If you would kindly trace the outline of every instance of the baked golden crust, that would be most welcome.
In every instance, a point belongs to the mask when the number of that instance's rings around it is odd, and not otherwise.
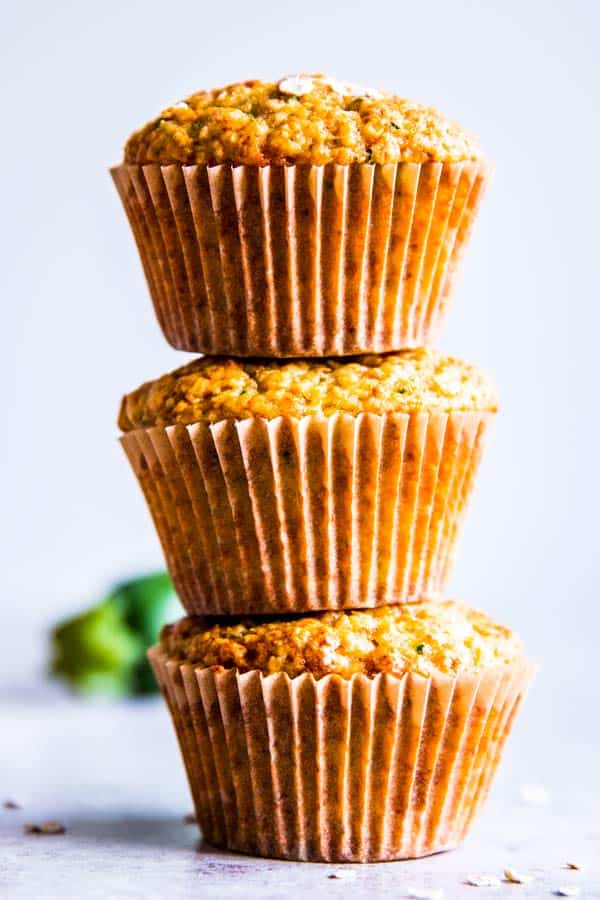
[[[161,637],[161,648],[171,658],[206,667],[236,668],[241,672],[259,670],[266,674],[283,671],[293,678],[307,671],[318,678],[335,673],[347,679],[358,672],[371,676],[381,673],[401,675],[409,671],[423,675],[475,672],[499,665],[512,664],[523,655],[521,641],[512,631],[495,623],[484,614],[454,601],[435,602],[425,601],[418,604],[403,604],[368,610],[350,610],[274,619],[209,619],[190,617],[164,628]]]
[[[273,165],[351,163],[452,162],[481,159],[481,152],[476,140],[434,109],[393,95],[341,82],[323,75],[285,77],[276,83],[252,80],[194,94],[183,102],[164,110],[162,114],[130,137],[125,148],[125,163],[197,164],[210,165],[226,163],[262,166]]]
[[[212,423],[226,419],[300,417],[313,414],[331,415],[339,411],[351,414],[432,411],[495,410],[497,406],[495,391],[489,379],[480,369],[457,358],[446,356],[429,347],[394,354],[319,360],[251,360],[203,357],[154,381],[147,383],[123,398],[118,425],[124,431],[157,425],[186,424],[203,421]]]

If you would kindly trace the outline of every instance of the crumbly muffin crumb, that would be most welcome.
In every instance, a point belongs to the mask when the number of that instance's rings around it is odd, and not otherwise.
[[[237,668],[241,672],[259,670],[266,674],[285,672],[292,678],[308,671],[317,678],[333,673],[347,678],[360,672],[369,676],[384,673],[400,676],[409,671],[428,677],[435,674],[478,672],[489,667],[513,664],[522,654],[521,641],[512,631],[495,623],[484,614],[454,601],[435,602],[425,601],[418,604],[404,604],[368,610],[352,610],[279,618],[231,619],[210,620],[191,616],[163,629],[161,647],[172,658],[205,667]]]
[[[422,348],[388,355],[375,355],[341,359],[305,360],[246,360],[211,357],[202,357],[154,381],[146,383],[123,399],[119,419],[119,427],[124,431],[157,425],[186,424],[202,421],[213,423],[225,419],[243,419],[257,416],[269,419],[284,415],[297,418],[313,414],[331,415],[339,411],[350,414],[428,411],[495,410],[497,406],[495,391],[488,377],[477,367],[429,348]]]
[[[452,162],[481,159],[481,151],[475,139],[434,109],[391,94],[359,86],[318,74],[287,76],[276,82],[251,80],[218,89],[195,93],[186,100],[164,110],[159,116],[130,137],[125,148],[125,163],[266,165],[375,163],[380,164],[435,161]]]

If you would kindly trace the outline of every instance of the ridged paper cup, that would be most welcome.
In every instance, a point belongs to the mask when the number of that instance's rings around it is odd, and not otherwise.
[[[343,355],[394,350],[431,344],[442,320],[458,266],[490,174],[490,167],[480,162],[440,163],[417,163],[271,167],[236,166],[120,165],[111,170],[139,250],[158,320],[168,341],[177,349],[212,354],[271,357]]]
[[[534,666],[525,660],[477,675],[431,676],[356,675],[347,680],[333,674],[318,680],[308,673],[291,679],[285,674],[240,673],[215,667],[203,668],[170,660],[158,646],[150,650],[149,658],[172,715],[203,836],[210,844],[256,855],[306,861],[365,862],[413,858],[453,848],[462,841],[485,800],[499,764],[503,746],[534,672]]]
[[[142,429],[124,433],[121,440],[147,500],[176,590],[188,614],[267,614],[377,606],[437,597],[445,588],[481,455],[484,436],[493,415],[489,412],[450,412],[351,416],[344,413],[268,420],[259,418]]]

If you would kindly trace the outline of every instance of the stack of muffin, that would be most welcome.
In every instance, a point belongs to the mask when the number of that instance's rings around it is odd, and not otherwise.
[[[461,840],[487,795],[508,731],[533,672],[517,637],[482,614],[443,597],[487,431],[496,409],[494,388],[478,368],[429,348],[447,303],[489,171],[474,140],[434,110],[393,96],[320,76],[301,75],[271,83],[251,81],[193,95],[133,135],[113,175],[136,239],[159,322],[169,342],[179,349],[207,354],[125,396],[121,410],[122,442],[148,503],[174,584],[189,616],[166,628],[149,656],[173,718],[203,835],[212,844],[256,854],[302,860],[369,861],[416,857],[452,847]]]

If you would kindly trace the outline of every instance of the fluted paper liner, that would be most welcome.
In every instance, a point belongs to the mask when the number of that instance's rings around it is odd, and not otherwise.
[[[257,855],[309,861],[362,862],[414,858],[452,848],[462,841],[486,798],[501,758],[503,746],[536,667],[524,660],[477,674],[423,677],[415,674],[341,677],[333,674],[316,681],[309,673],[291,679],[287,675],[196,667],[170,660],[158,646],[148,654],[173,719],[203,836],[211,844]]]
[[[227,420],[211,425],[204,423],[134,430],[120,438],[147,500],[177,593],[189,614],[255,614],[366,607],[434,598],[444,591],[481,455],[484,437],[492,412],[451,412],[351,416],[343,413],[327,417]]]
[[[158,319],[168,341],[178,349],[213,354],[248,356],[323,356],[385,351],[430,344],[435,339],[491,168],[478,162],[446,163],[417,163],[271,167],[238,166],[120,165],[111,170],[136,240]]]

